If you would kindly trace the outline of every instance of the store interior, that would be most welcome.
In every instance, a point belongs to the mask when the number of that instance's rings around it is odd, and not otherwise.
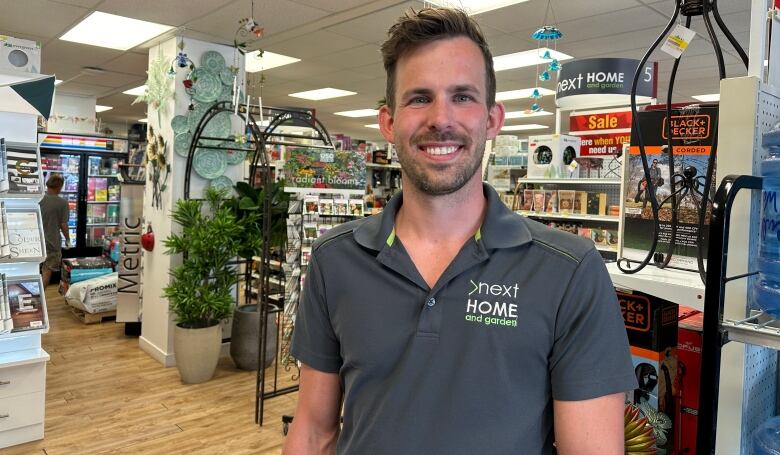
[[[356,0],[222,0],[208,1],[31,0],[6,2],[0,15],[0,40],[31,58],[13,67],[7,50],[0,53],[0,86],[37,82],[36,94],[52,92],[49,103],[0,103],[0,160],[38,160],[36,183],[23,188],[19,163],[0,174],[1,223],[35,231],[42,215],[37,205],[50,175],[65,175],[61,197],[68,201],[70,244],[63,243],[62,263],[53,283],[44,289],[37,272],[47,256],[40,236],[35,253],[4,256],[7,228],[0,229],[0,319],[18,323],[0,327],[0,454],[186,453],[279,454],[294,415],[300,366],[288,352],[298,300],[315,239],[340,224],[375,214],[403,187],[403,172],[393,146],[380,134],[376,110],[384,103],[386,78],[379,49],[391,24],[407,10],[437,5],[440,1]],[[506,107],[506,125],[486,149],[482,177],[517,214],[592,240],[605,260],[623,311],[640,386],[629,396],[627,412],[646,417],[657,453],[757,454],[757,429],[779,424],[778,353],[780,328],[752,294],[758,278],[730,279],[754,271],[762,236],[761,183],[746,179],[720,187],[726,175],[761,176],[760,162],[778,148],[765,135],[780,121],[777,64],[775,4],[766,0],[720,0],[714,37],[699,14],[692,19],[694,38],[684,45],[678,69],[673,55],[657,48],[647,61],[647,96],[639,97],[640,116],[632,113],[630,90],[635,68],[669,24],[676,7],[673,0],[521,0],[473,14],[489,44],[496,68],[497,98]],[[228,283],[222,301],[212,304],[214,365],[204,373],[187,370],[178,323],[189,317],[185,301],[204,281],[186,281],[174,271],[190,267],[209,277],[223,273]],[[665,102],[672,81],[673,118],[706,118],[706,135],[668,139],[684,158],[666,159]],[[244,223],[206,263],[186,259],[211,254],[185,242],[207,235],[215,217],[230,212]],[[564,94],[586,70],[620,73],[609,88],[577,96]],[[37,298],[36,312],[13,308],[13,299],[25,291]],[[679,230],[675,254],[668,258],[669,231],[653,232],[653,222]],[[657,200],[652,202],[646,181],[654,178],[653,157],[660,159]],[[705,203],[741,186],[735,205]],[[140,20],[122,33],[105,14]],[[211,189],[225,189],[227,201],[206,209]],[[560,39],[533,37],[545,25],[562,32]],[[91,18],[100,26],[94,35],[76,33]],[[3,392],[3,374],[25,385]],[[183,223],[187,203],[204,214]],[[553,162],[535,162],[542,147],[549,147]],[[325,88],[343,91],[333,96],[304,93]],[[568,146],[571,140],[574,161],[557,155]],[[660,378],[673,362],[675,378]],[[215,267],[223,254],[230,267]],[[734,43],[751,59],[747,65]],[[646,134],[636,138],[639,121]],[[646,303],[646,314],[633,309]]]

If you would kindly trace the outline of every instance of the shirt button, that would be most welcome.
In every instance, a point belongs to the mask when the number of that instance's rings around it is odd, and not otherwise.
[[[428,307],[433,307],[436,303],[436,302],[435,298],[432,297],[428,299],[426,303]]]

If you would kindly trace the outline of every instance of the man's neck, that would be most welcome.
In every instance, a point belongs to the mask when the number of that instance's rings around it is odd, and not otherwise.
[[[468,182],[461,189],[454,193],[442,196],[431,196],[421,192],[411,184],[405,186],[403,194],[403,203],[396,216],[396,232],[402,240],[410,236],[417,240],[425,240],[433,243],[446,242],[461,245],[478,230],[482,223],[486,206],[486,202],[481,181],[477,175]]]
[[[54,196],[58,196],[59,194],[60,193],[50,189],[47,189],[46,194]]]

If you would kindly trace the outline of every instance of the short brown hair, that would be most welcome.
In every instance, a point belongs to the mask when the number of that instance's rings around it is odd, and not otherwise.
[[[61,174],[53,173],[49,177],[46,183],[47,188],[55,190],[60,190],[64,184],[64,180]]]
[[[399,58],[409,51],[419,46],[436,40],[463,36],[472,40],[481,50],[485,64],[486,74],[487,104],[489,108],[495,104],[496,80],[492,55],[482,32],[478,24],[462,10],[453,8],[425,8],[416,13],[413,9],[408,10],[388,31],[389,38],[380,47],[387,76],[386,91],[386,103],[392,111],[395,106],[394,94],[396,76],[395,71]]]

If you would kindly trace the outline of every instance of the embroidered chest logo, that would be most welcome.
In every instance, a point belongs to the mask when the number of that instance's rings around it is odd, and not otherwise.
[[[488,326],[493,325],[512,327],[517,327],[517,303],[518,284],[509,285],[503,284],[493,284],[481,282],[476,283],[470,279],[471,289],[467,297],[465,320],[471,322],[483,324]]]

